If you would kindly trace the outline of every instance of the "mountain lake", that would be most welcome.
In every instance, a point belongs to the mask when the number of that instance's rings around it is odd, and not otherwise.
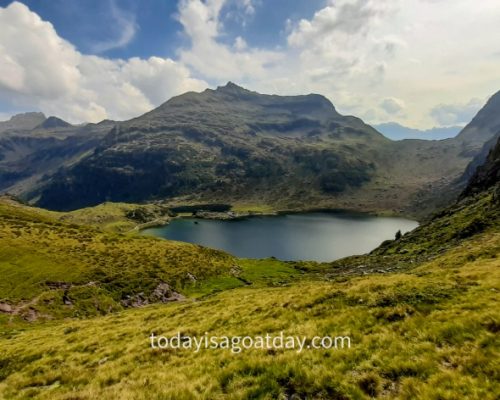
[[[143,234],[179,241],[188,242],[222,250],[241,258],[262,258],[275,257],[281,260],[298,260],[331,261],[348,256],[368,253],[387,239],[394,239],[396,233],[399,229],[403,234],[419,226],[416,221],[398,217],[390,217],[344,212],[334,213],[311,213],[270,216],[255,216],[244,219],[227,221],[189,218],[173,219],[168,226],[145,229]]]

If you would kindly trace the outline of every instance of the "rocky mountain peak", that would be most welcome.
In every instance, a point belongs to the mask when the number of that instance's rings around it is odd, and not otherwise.
[[[40,124],[44,122],[46,118],[44,114],[40,112],[27,112],[12,116],[8,121],[0,121],[0,132],[10,130],[29,130],[33,129]]]
[[[230,81],[224,86],[218,86],[216,90],[216,91],[220,92],[231,93],[237,93],[246,92],[246,93],[250,92],[250,91]]]
[[[50,116],[44,121],[39,125],[38,124],[37,128],[42,129],[63,128],[72,126],[72,125],[65,121],[59,118],[54,116]]]
[[[500,91],[489,98],[486,104],[477,114],[473,119],[462,131],[457,137],[462,140],[468,142],[478,142],[476,141],[485,142],[500,130],[500,114],[498,111],[500,108]]]

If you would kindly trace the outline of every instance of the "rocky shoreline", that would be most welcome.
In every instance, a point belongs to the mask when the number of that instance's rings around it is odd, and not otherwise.
[[[245,219],[250,217],[261,216],[267,216],[278,215],[277,212],[264,213],[248,212],[238,212],[230,211],[222,212],[201,211],[193,213],[192,217],[199,219],[222,220],[240,220]]]

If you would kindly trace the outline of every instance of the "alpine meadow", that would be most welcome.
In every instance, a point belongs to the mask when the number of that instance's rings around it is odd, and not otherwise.
[[[92,400],[97,399],[144,400],[238,399],[325,400],[371,399],[496,400],[500,393],[500,55],[498,42],[500,6],[496,0],[387,1],[361,0],[196,0],[150,1],[126,0],[45,2],[0,0],[0,399]]]

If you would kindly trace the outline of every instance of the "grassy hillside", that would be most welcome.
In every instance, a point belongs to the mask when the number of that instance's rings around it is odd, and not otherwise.
[[[157,305],[84,321],[70,321],[10,333],[0,340],[0,397],[9,399],[34,397],[44,399],[216,399],[283,398],[338,399],[397,398],[454,399],[495,399],[499,389],[498,362],[500,316],[497,306],[500,281],[498,255],[500,236],[499,232],[485,232],[414,268],[411,272],[346,278],[343,282],[320,282],[300,281],[284,287],[242,288],[226,291],[202,301]],[[191,335],[256,335],[285,333],[292,335],[349,335],[353,343],[351,349],[333,350],[305,350],[300,354],[290,350],[245,350],[237,355],[223,349],[203,349],[198,353],[188,350],[155,350],[150,348],[149,334],[174,336],[178,331]]]
[[[4,309],[0,314],[0,320],[24,319],[35,320],[74,316],[78,317],[105,313],[138,303],[155,302],[211,277],[230,275],[230,269],[236,263],[233,257],[221,252],[193,245],[145,237],[116,234],[85,226],[60,222],[52,213],[18,205],[11,202],[0,202],[0,302]]]
[[[131,233],[149,225],[161,225],[168,222],[174,214],[166,205],[160,204],[140,204],[118,203],[107,202],[93,207],[84,208],[69,212],[61,212],[51,211],[40,208],[29,207],[25,205],[17,198],[7,195],[2,195],[0,198],[0,204],[8,205],[18,210],[22,208],[26,211],[65,223],[92,226],[102,230],[120,233]]]

